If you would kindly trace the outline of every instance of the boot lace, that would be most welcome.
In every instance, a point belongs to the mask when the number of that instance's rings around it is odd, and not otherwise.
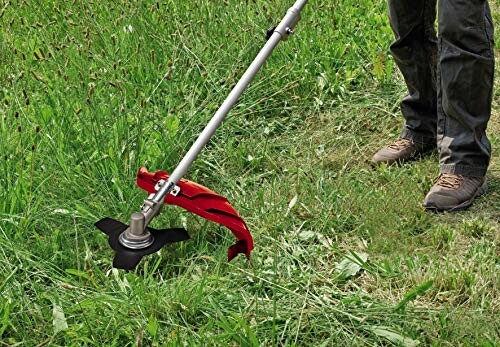
[[[402,150],[412,145],[413,144],[410,140],[402,138],[398,138],[397,140],[387,147],[396,151]]]
[[[463,176],[453,174],[443,173],[437,178],[436,185],[438,185],[445,188],[452,189],[458,189],[462,183],[464,179],[463,180]]]

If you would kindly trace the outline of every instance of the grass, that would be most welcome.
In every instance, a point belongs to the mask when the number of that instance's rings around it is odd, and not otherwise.
[[[134,184],[135,173],[142,164],[151,170],[172,169],[262,45],[264,32],[290,5],[288,1],[208,1],[82,2],[12,1],[1,3],[0,117],[0,345],[15,346],[274,345],[368,345],[494,346],[498,344],[498,219],[499,169],[496,149],[489,169],[490,193],[466,212],[435,215],[423,212],[419,205],[437,173],[437,156],[397,168],[370,168],[368,161],[374,149],[397,136],[401,120],[397,106],[405,90],[386,47],[392,38],[384,2],[344,0],[331,4],[310,3],[293,39],[281,44],[190,171],[189,177],[228,197],[252,229],[256,247],[249,262],[240,257],[226,264],[226,249],[234,241],[226,229],[170,207],[154,222],[154,226],[187,225],[193,240],[146,258],[135,272],[114,271],[106,239],[92,225],[104,215],[126,220],[145,197]],[[499,99],[498,75],[489,134],[494,148],[499,147]],[[495,23],[499,23],[499,6],[492,3]]]

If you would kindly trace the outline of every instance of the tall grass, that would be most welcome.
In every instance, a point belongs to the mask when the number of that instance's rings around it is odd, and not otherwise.
[[[111,268],[112,253],[104,236],[94,229],[93,223],[105,215],[126,220],[144,199],[144,193],[134,186],[135,171],[144,164],[152,170],[172,170],[263,44],[266,28],[276,23],[290,5],[290,1],[101,1],[73,2],[14,0],[2,3],[1,17],[0,79],[0,343],[6,345],[306,345],[447,345],[472,344],[493,345],[497,342],[498,286],[495,274],[498,233],[498,209],[489,202],[498,200],[497,156],[492,162],[490,198],[482,199],[471,212],[452,216],[434,216],[423,213],[418,206],[436,171],[435,157],[397,169],[383,167],[373,171],[365,161],[376,147],[397,134],[400,121],[397,106],[404,89],[387,49],[391,36],[384,2],[343,0],[331,3],[312,1],[307,8],[293,38],[281,44],[187,175],[228,197],[248,223],[257,243],[250,262],[240,258],[226,264],[225,251],[232,241],[227,230],[173,208],[166,208],[154,226],[187,225],[193,240],[146,258],[135,272],[124,273]],[[498,145],[498,122],[492,121],[492,144]]]

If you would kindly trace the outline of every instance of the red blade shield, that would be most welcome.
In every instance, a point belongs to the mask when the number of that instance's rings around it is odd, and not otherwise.
[[[247,226],[243,220],[230,204],[227,199],[219,195],[205,187],[189,180],[181,179],[178,184],[180,188],[180,193],[176,196],[168,193],[164,201],[165,204],[176,205],[209,220],[225,226],[230,229],[238,241],[228,249],[228,260],[230,261],[240,253],[244,253],[248,260],[253,246],[253,239]],[[161,171],[154,173],[149,173],[144,166],[138,171],[136,182],[139,187],[151,194],[156,192],[155,185],[161,180],[166,180],[170,177],[167,172]]]

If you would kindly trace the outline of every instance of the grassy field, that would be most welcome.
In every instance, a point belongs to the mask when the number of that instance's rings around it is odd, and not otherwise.
[[[0,346],[174,346],[178,345],[257,346],[494,346],[500,343],[498,260],[499,222],[500,77],[496,76],[493,115],[488,129],[494,152],[489,173],[490,193],[466,212],[434,215],[424,212],[419,205],[438,172],[437,155],[399,168],[371,168],[368,162],[375,149],[398,136],[401,120],[397,104],[406,91],[387,48],[393,37],[387,21],[385,2],[372,0],[311,1],[293,39],[281,44],[191,169],[187,177],[227,196],[249,225],[256,245],[249,262],[241,256],[227,264],[227,247],[235,241],[227,229],[170,206],[152,225],[158,227],[186,225],[193,240],[146,258],[134,273],[111,269],[112,254],[106,239],[92,224],[106,215],[126,221],[146,196],[133,182],[139,166],[146,165],[151,171],[172,170],[263,44],[266,29],[277,21],[292,2],[284,0],[270,1],[72,1],[13,0],[0,2]],[[500,24],[500,5],[492,3],[495,22]],[[500,37],[497,33],[497,55],[500,59]]]

